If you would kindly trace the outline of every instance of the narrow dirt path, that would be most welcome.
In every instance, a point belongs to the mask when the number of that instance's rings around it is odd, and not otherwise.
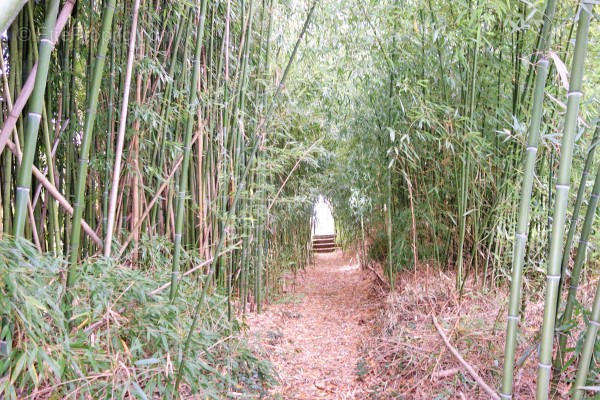
[[[369,336],[369,327],[377,306],[377,301],[370,298],[372,277],[360,270],[357,260],[339,251],[315,256],[315,263],[296,278],[295,287],[277,304],[270,305],[263,314],[249,317],[250,335],[264,351],[275,367],[280,383],[272,393],[273,399],[364,399],[364,385],[360,378],[367,366],[362,358],[360,349]]]

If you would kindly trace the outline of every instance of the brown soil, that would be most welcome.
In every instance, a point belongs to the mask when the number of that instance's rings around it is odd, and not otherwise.
[[[282,298],[279,304],[272,304],[261,315],[254,315],[249,318],[250,336],[257,340],[260,346],[274,365],[280,382],[271,395],[273,399],[367,399],[362,378],[368,371],[368,362],[361,357],[361,349],[370,336],[370,323],[380,302],[371,295],[373,275],[361,270],[356,259],[339,251],[331,253],[315,255],[315,263],[293,281],[294,290]]]

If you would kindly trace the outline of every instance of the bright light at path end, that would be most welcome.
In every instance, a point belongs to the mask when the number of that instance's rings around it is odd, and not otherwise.
[[[327,203],[322,195],[320,195],[316,203],[315,203],[313,215],[314,216],[314,220],[313,235],[330,235],[335,233],[335,229],[334,220],[330,207]]]

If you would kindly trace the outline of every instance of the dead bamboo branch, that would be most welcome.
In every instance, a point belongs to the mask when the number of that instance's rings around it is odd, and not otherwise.
[[[32,168],[33,175],[46,189],[51,196],[55,198],[62,207],[71,215],[73,214],[73,208],[63,195],[58,190],[44,175],[35,165]],[[84,230],[98,246],[102,247],[102,241],[93,229],[82,219],[81,224]],[[15,156],[19,157],[20,153],[13,141],[7,140],[6,144],[9,149]]]
[[[500,400],[500,396],[483,380],[470,364],[468,364],[460,354],[455,347],[452,346],[444,332],[440,326],[436,318],[432,314],[432,321],[443,341],[446,346],[463,367],[464,367],[475,380],[478,385],[494,400]]]

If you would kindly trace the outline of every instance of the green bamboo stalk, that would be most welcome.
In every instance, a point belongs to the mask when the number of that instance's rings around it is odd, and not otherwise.
[[[587,48],[589,27],[593,3],[589,0],[584,0],[581,5],[577,30],[574,54],[572,63],[566,114],[560,155],[560,159],[556,191],[556,198],[553,215],[551,243],[547,269],[547,283],[539,360],[536,396],[536,400],[544,400],[548,398],[548,394],[551,368],[558,288],[562,256],[561,252],[569,191],[573,148],[576,131],[579,106],[582,95],[581,90],[584,64]]]
[[[266,234],[265,226],[268,224],[269,218],[266,200],[266,172],[263,167],[258,173],[258,181],[260,193],[258,197],[258,207],[259,219],[256,225],[257,244],[256,267],[256,280],[255,297],[257,305],[257,313],[262,312],[263,287],[262,283],[263,279],[263,273],[265,260]],[[260,107],[263,112],[266,108],[266,103],[267,99],[266,92],[271,60],[270,55],[272,26],[273,4],[273,0],[269,0],[267,29],[264,54],[264,61],[263,84],[261,90],[261,98]]]
[[[590,363],[594,352],[598,330],[600,326],[600,284],[597,287],[589,322],[587,329],[576,375],[572,388],[572,400],[582,400],[585,391],[583,388],[586,384]]]
[[[461,179],[459,203],[459,253],[457,259],[457,287],[461,295],[466,277],[463,264],[465,235],[467,222],[467,210],[469,202],[469,190],[471,178],[471,155],[468,142],[470,133],[474,131],[475,127],[474,115],[475,107],[476,89],[479,49],[481,38],[481,23],[479,20],[480,14],[477,1],[472,17],[477,26],[476,35],[473,51],[473,57],[470,69],[469,94],[469,101],[468,114],[469,118],[468,125],[469,132],[465,137],[463,158],[461,160]]]
[[[22,8],[27,2],[27,0],[5,0],[0,9],[0,32],[4,32],[10,25]]]
[[[561,278],[559,283],[557,299],[557,311],[560,310],[560,303],[562,288],[565,280],[571,253],[571,249],[579,216],[580,209],[582,204],[587,182],[587,177],[590,168],[593,163],[594,155],[600,131],[600,127],[596,126],[589,150],[586,158],[572,215],[569,229],[563,252],[563,256],[561,266]],[[559,344],[559,348],[554,358],[553,365],[554,375],[553,382],[558,382],[565,362],[567,332],[560,333]],[[559,318],[557,313],[557,324],[562,325],[570,320],[572,315],[576,291],[576,288],[572,294],[569,288],[567,302],[563,314]],[[580,260],[581,264],[577,266],[577,259],[576,262],[576,267],[571,275],[571,283],[570,287],[577,287],[583,260]],[[588,241],[582,237],[590,234],[583,229],[577,251],[577,257],[581,246],[581,240]]]
[[[512,115],[518,119],[520,114],[519,99],[519,94],[521,86],[521,80],[522,60],[522,56],[525,34],[524,28],[522,28],[516,31],[516,45],[514,48],[514,58],[513,62],[514,68],[513,95],[512,104]],[[521,21],[526,19],[527,8],[524,3],[518,3],[521,15]]]
[[[236,135],[235,156],[236,161],[233,173],[233,177],[234,183],[239,177],[240,171],[245,159],[245,143],[241,127],[244,119],[246,91],[248,86],[248,61],[250,57],[249,51],[252,44],[252,30],[254,13],[253,4],[253,0],[249,0],[247,16],[244,30],[245,30],[243,50],[240,54],[242,58],[242,67],[239,76],[238,96],[235,126]],[[230,321],[232,317],[231,299],[232,291],[232,282],[234,271],[232,270],[228,278],[228,317]],[[250,204],[246,200],[240,210],[240,212],[249,212]],[[247,232],[248,218],[242,218],[242,232]],[[246,257],[241,254],[242,260],[242,264],[245,263],[250,256],[251,252],[246,252]],[[252,187],[254,174],[250,177],[248,188]],[[231,210],[235,215],[238,210]],[[243,242],[248,245],[250,241]]]
[[[54,163],[51,146],[50,133],[48,125],[48,114],[46,110],[46,104],[49,102],[43,101],[42,104],[42,118],[41,122],[43,134],[44,146],[44,152],[48,166],[48,176],[50,184],[56,187],[54,172]],[[58,229],[58,211],[57,202],[53,199],[48,199],[50,212],[51,217],[49,221],[50,229],[51,234],[47,237],[52,244],[50,246],[52,251],[56,256],[57,248],[53,242],[59,238]],[[30,2],[27,9],[29,18],[32,41],[32,47],[35,59],[35,61],[39,63],[39,54],[37,46],[37,36],[35,30],[33,10],[33,4]],[[47,219],[45,218],[36,218],[36,220],[40,220],[42,223]],[[35,208],[35,203],[31,206]]]
[[[580,237],[573,268],[571,275],[570,284],[564,312],[560,320],[562,324],[570,322],[572,318],[576,302],[576,297],[581,274],[585,262],[589,236],[590,236],[595,216],[598,203],[598,197],[600,194],[600,169],[597,169],[595,181],[591,196],[588,205]],[[559,349],[555,361],[555,372],[561,370],[564,364],[564,360],[566,349],[567,333],[562,333],[559,338]]]
[[[58,246],[56,243],[59,239],[59,234],[58,227],[59,229],[58,216],[58,204],[55,199],[49,197],[46,201],[50,213],[49,224],[49,233],[48,238],[50,242],[50,250],[54,255],[58,255]],[[55,168],[52,152],[52,146],[50,136],[50,131],[48,125],[48,118],[44,108],[43,109],[43,122],[42,127],[44,138],[44,146],[45,154],[48,166],[47,171],[50,184],[56,187],[56,181],[54,172]],[[42,218],[42,222],[46,219]]]
[[[66,147],[65,168],[66,172],[63,184],[63,190],[67,198],[73,200],[73,185],[74,175],[73,160],[75,159],[74,138],[75,132],[81,127],[74,92],[80,87],[75,73],[77,56],[81,47],[80,33],[81,29],[76,20],[72,20],[68,43],[70,46],[70,54],[65,54],[65,62],[68,69],[71,73],[71,78],[68,86],[65,91],[65,102],[71,122],[67,140],[65,141]],[[68,257],[70,246],[71,218],[63,218],[63,251],[65,256]],[[80,3],[77,2],[75,14],[78,14]]]
[[[565,280],[565,276],[571,254],[571,249],[579,218],[579,214],[585,192],[588,174],[594,160],[594,154],[600,138],[600,125],[596,124],[593,137],[588,152],[583,169],[577,194],[573,209],[570,225],[563,251],[563,256],[561,264],[561,280],[559,285],[558,298],[560,302],[561,287]]]
[[[393,248],[393,235],[392,226],[393,222],[392,217],[392,201],[391,178],[392,171],[390,165],[386,171],[386,201],[385,205],[386,207],[386,225],[387,247],[387,276],[390,286],[390,290],[393,291],[395,282],[394,273]]]
[[[13,232],[15,237],[22,237],[24,230],[28,203],[30,199],[31,180],[33,163],[36,152],[37,140],[41,118],[42,109],[50,62],[50,58],[55,40],[52,36],[56,23],[60,0],[52,0],[48,4],[44,26],[40,41],[38,67],[33,90],[29,105],[29,111],[26,124],[26,129],[23,156],[21,163],[18,169],[17,185],[15,205],[15,215],[14,228]]]
[[[5,234],[12,233],[12,209],[11,205],[12,195],[12,157],[9,151],[2,154],[4,162],[3,176],[4,180],[3,187],[3,229]],[[8,111],[12,110],[12,98],[14,98],[16,93],[16,77],[20,64],[18,63],[11,68],[11,72],[7,82],[7,69],[3,58],[0,58],[0,65],[3,77],[3,84],[4,91],[3,96],[7,103]],[[12,25],[10,33],[9,50],[11,56],[18,60],[18,46],[17,42],[18,22]],[[14,136],[18,138],[17,128],[13,128]]]
[[[393,166],[392,159],[389,160],[386,158],[386,195],[385,205],[387,245],[387,273],[391,291],[394,291],[395,282],[393,252],[393,216],[392,193],[392,178]],[[395,77],[394,70],[390,68],[389,86],[388,91],[389,99],[388,118],[387,125],[391,127],[392,123],[392,108],[391,110],[394,87],[394,79]],[[390,136],[389,147],[393,146],[393,141]]]
[[[41,230],[43,234],[44,227],[43,223],[46,219],[44,213],[40,216],[40,208],[34,208],[34,205],[28,205],[30,220],[30,224],[25,227],[26,233],[30,227],[32,233],[33,239],[37,247],[41,249],[41,244],[39,236],[37,232]],[[31,45],[29,49],[34,59],[35,63],[39,63],[39,55],[37,43],[37,37],[34,18],[33,3],[29,2],[27,5],[27,16],[22,17],[27,20],[28,18],[31,35]],[[42,100],[41,124],[44,138],[45,150],[49,151],[49,136],[48,121],[46,111],[46,105],[45,100]],[[54,202],[51,201],[51,211],[53,211],[53,217],[58,215],[56,207],[52,207]],[[48,164],[52,167],[53,161],[48,152],[46,155]],[[54,177],[52,173],[50,177],[53,186],[54,184]],[[36,221],[41,222],[38,228]],[[25,235],[29,238],[29,233]],[[51,217],[51,222],[54,220]]]
[[[202,0],[199,12],[198,19],[199,26],[196,35],[196,39],[192,78],[188,93],[190,109],[188,110],[184,144],[184,157],[182,163],[177,196],[177,203],[174,239],[174,248],[173,261],[171,275],[170,300],[173,301],[177,295],[179,279],[180,262],[182,243],[183,220],[185,212],[185,199],[188,190],[189,172],[194,124],[198,105],[198,83],[200,75],[201,52],[204,35],[205,20],[208,0]]]
[[[229,69],[230,30],[231,1],[228,0],[226,6],[224,36],[222,45],[223,49],[223,95],[222,116],[219,160],[219,178],[220,202],[219,206],[222,214],[226,214],[227,210],[229,190],[228,161],[226,158],[230,133],[229,129],[231,125],[230,116],[230,86],[231,86]],[[226,263],[227,261],[225,257],[220,257],[218,261],[218,271],[221,273],[216,277],[224,280],[227,268]],[[222,218],[218,223],[222,226],[225,222]],[[227,236],[227,232],[220,227],[220,231]]]
[[[2,209],[3,213],[2,218],[2,229],[4,234],[11,232],[11,221],[12,223],[11,212],[12,212],[11,208],[12,168],[12,158],[10,152],[6,152],[2,155],[3,165],[3,170],[2,177],[3,175],[2,190],[2,200],[3,198]]]
[[[457,260],[456,287],[462,293],[464,269],[463,261],[464,255],[464,247],[467,218],[468,194],[468,185],[470,170],[470,155],[468,154],[469,150],[465,143],[463,147],[464,153],[460,160],[461,164],[460,174],[460,178],[458,206],[459,232],[459,244]]]
[[[547,58],[547,52],[550,46],[552,26],[556,7],[556,0],[547,0],[544,15],[544,25],[542,29],[540,46],[539,48],[540,58],[536,66],[536,77],[534,85],[534,93],[529,130],[524,161],[524,175],[522,184],[518,218],[513,247],[511,287],[509,301],[504,358],[503,376],[500,396],[506,399],[512,399],[514,362],[517,338],[517,330],[520,317],[520,306],[522,283],[522,277],[529,218],[531,196],[535,171],[536,156],[540,137],[540,128],[543,112],[544,90],[548,73],[549,62]]]
[[[88,94],[86,115],[79,157],[79,164],[78,173],[75,190],[75,195],[73,217],[71,226],[70,243],[69,268],[67,272],[65,304],[69,312],[71,298],[70,300],[69,289],[74,282],[75,277],[74,272],[74,267],[78,260],[79,256],[81,233],[81,222],[85,205],[85,190],[88,173],[90,148],[93,138],[93,133],[97,112],[98,100],[108,46],[111,33],[112,22],[115,9],[116,0],[108,0],[103,13],[102,26],[90,89]]]

